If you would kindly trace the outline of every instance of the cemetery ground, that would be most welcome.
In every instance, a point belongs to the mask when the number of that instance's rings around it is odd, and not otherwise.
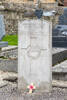
[[[29,94],[25,89],[24,93],[23,91],[19,91],[17,87],[17,79],[16,81],[17,74],[12,72],[6,72],[0,71],[0,100],[67,100],[67,88],[65,87],[59,87],[58,85],[56,86],[55,87],[54,83],[57,84],[57,81],[53,81],[53,85],[52,90],[50,93],[43,93],[45,92],[41,93],[36,93],[34,92],[33,94]],[[62,81],[58,81],[60,85],[62,82]],[[12,79],[7,77],[14,77]],[[1,80],[4,79],[4,81]],[[7,80],[8,79],[10,80]]]
[[[53,73],[57,74],[55,75],[57,76],[53,77],[52,86],[52,91],[49,93],[43,93],[45,92],[38,93],[34,92],[31,94],[28,93],[26,89],[23,93],[23,91],[19,91],[18,88],[17,83],[18,85],[17,79],[18,81],[18,76],[17,72],[13,72],[12,70],[12,72],[8,71],[5,70],[5,71],[0,70],[0,100],[67,100],[67,80],[66,82],[67,76],[65,71],[67,70],[67,60],[64,60],[64,61],[60,63],[55,65],[55,70],[53,66]],[[16,43],[17,39],[17,35],[13,36],[15,35],[11,35],[9,36],[6,36],[2,39],[6,41],[9,40],[8,41],[9,45],[16,45],[16,46],[10,46],[3,48],[2,49],[2,50],[3,51],[0,55],[2,58],[4,54],[4,58],[6,61],[7,57],[7,55],[10,60],[12,59],[15,60],[17,58],[17,41]],[[54,52],[59,51],[59,49],[58,49]],[[7,51],[10,51],[8,54]],[[10,36],[10,38],[10,40],[7,39],[9,39]],[[55,50],[54,48],[53,52]],[[59,75],[60,73],[61,75],[61,76]],[[13,67],[15,67],[14,65]]]

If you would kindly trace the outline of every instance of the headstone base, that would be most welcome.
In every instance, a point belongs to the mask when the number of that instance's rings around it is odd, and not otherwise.
[[[34,86],[36,87],[36,88],[34,92],[36,93],[43,92],[50,92],[52,90],[52,86],[51,83],[45,82],[44,83],[40,83],[39,87]],[[24,79],[20,78],[18,80],[18,88],[19,90],[25,92],[23,91],[27,91],[27,86],[30,85],[26,83]]]

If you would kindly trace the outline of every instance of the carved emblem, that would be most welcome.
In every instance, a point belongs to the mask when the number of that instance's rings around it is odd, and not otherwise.
[[[27,53],[29,57],[33,58],[31,59],[36,59],[40,57],[41,51],[39,47],[35,48],[37,47],[31,47],[29,48]]]

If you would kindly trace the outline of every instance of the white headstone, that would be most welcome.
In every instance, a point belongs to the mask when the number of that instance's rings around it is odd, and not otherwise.
[[[44,20],[38,20],[32,19],[34,20],[28,20],[20,21],[18,27],[19,25],[18,29],[19,31],[18,35],[19,34],[18,51],[18,78],[19,78],[18,81],[18,85],[19,89],[26,89],[28,84],[29,86],[31,83],[35,84],[36,88],[37,87],[36,89],[47,91],[49,91],[51,88],[52,74],[51,76],[52,72],[51,70],[52,64],[52,56],[51,52],[52,48],[52,23],[48,21]]]

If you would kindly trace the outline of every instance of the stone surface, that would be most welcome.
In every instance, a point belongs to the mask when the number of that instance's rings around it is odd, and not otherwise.
[[[18,77],[17,73],[13,72],[4,71],[0,70],[0,81],[1,83],[5,83],[6,81],[3,79],[7,79],[11,78],[16,79]]]
[[[18,32],[17,28],[18,30],[18,20],[20,20],[26,17],[23,16],[26,11],[31,11],[31,12],[35,11],[37,4],[35,5],[32,3],[28,3],[30,4],[26,3],[25,4],[23,3],[18,3],[10,2],[10,0],[9,1],[9,2],[5,0],[5,2],[3,2],[4,1],[2,0],[3,3],[2,4],[1,6],[0,4],[0,14],[3,14],[4,15],[4,19],[5,25],[6,34],[17,34]],[[42,2],[41,8],[44,8],[44,10],[57,10],[58,14],[57,14],[58,16],[60,12],[62,12],[61,6],[59,10],[59,6],[58,8],[57,3],[48,3],[47,6],[45,2],[44,5]],[[53,26],[54,24],[55,26],[58,21],[58,19],[56,15],[53,22]],[[33,19],[33,15],[32,13],[32,17]]]
[[[56,65],[52,68],[53,76],[52,78],[56,80],[58,80],[67,81],[67,60],[64,61]]]
[[[62,52],[67,50],[66,48],[52,48],[52,54],[54,54]]]
[[[5,47],[9,46],[8,45],[8,42],[6,42],[0,41],[0,48]]]
[[[66,60],[62,62],[61,63],[54,66],[52,70],[54,71],[52,72],[59,73],[67,73],[67,60]]]
[[[4,78],[3,80],[11,82],[17,82],[17,79],[19,79],[15,76],[9,76],[8,78]]]
[[[14,50],[18,48],[18,46],[14,46],[10,45],[8,47],[4,47],[3,46],[2,51],[7,51]]]
[[[0,80],[0,88],[1,88],[8,85],[8,82],[7,82]]]
[[[55,80],[52,81],[52,86],[58,87],[67,88],[67,81]]]
[[[51,29],[52,31],[52,26],[51,22],[49,22],[45,20],[37,20],[33,19],[33,20],[28,19],[30,20],[20,21],[19,24],[19,29],[18,27],[19,33],[19,42],[17,43],[19,43],[18,47],[19,45],[18,52],[19,56],[18,61],[18,76],[19,80],[18,81],[18,85],[19,89],[24,89],[28,86],[26,85],[29,84],[33,82],[38,89],[39,87],[39,90],[43,90],[48,91],[51,89],[51,74],[52,60],[52,56],[51,52],[52,48],[51,42],[52,44],[52,34]]]
[[[5,34],[5,27],[4,20],[4,16],[2,15],[0,15],[0,40],[2,40],[2,39]],[[0,48],[8,46],[8,42],[4,42],[0,41]]]
[[[65,60],[66,58],[67,60],[67,49],[65,48],[61,48],[57,49],[59,48],[54,48],[53,51],[52,61],[53,63],[51,64],[55,65]]]
[[[16,46],[10,46],[6,47],[3,47],[1,51],[0,52],[0,58],[13,59],[15,60],[18,59],[18,47]]]
[[[64,12],[63,13],[59,18],[59,24],[62,25],[67,25],[67,7],[63,8]]]
[[[0,59],[0,70],[7,71],[17,72],[18,68],[18,63],[16,59]]]
[[[0,40],[2,40],[2,39],[5,34],[5,30],[4,19],[3,15],[0,15]]]

